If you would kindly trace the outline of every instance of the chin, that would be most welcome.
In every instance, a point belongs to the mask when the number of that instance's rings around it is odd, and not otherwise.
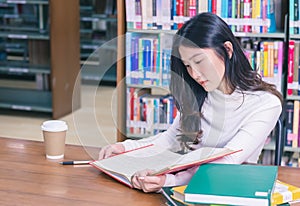
[[[217,90],[217,88],[205,87],[202,88],[207,92],[211,92]]]
[[[208,87],[203,87],[203,88],[206,92],[210,92],[214,90],[215,89],[206,88]]]

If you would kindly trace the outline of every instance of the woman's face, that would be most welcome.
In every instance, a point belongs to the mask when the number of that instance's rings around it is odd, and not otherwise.
[[[212,91],[216,89],[220,90],[224,93],[227,93],[224,79],[225,67],[224,61],[218,56],[216,54],[213,49],[205,48],[206,49],[199,48],[195,48],[180,46],[179,51],[181,59],[187,70],[190,76],[197,82],[208,92]]]

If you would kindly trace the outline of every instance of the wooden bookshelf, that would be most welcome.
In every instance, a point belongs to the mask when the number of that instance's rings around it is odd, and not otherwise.
[[[126,115],[124,111],[126,111],[126,90],[124,78],[126,74],[125,63],[125,36],[126,28],[125,5],[126,5],[124,0],[117,0],[118,26],[117,34],[118,36],[117,45],[118,43],[117,57],[118,61],[117,62],[117,88],[118,86],[117,95],[118,100],[117,125],[117,141],[122,141],[126,139],[125,133],[126,131]]]
[[[79,47],[80,43],[79,26],[79,4],[78,0],[50,0],[50,28],[51,68],[52,106],[52,117],[57,118],[63,116],[79,108],[80,106],[80,77],[78,77],[80,69],[80,51]]]
[[[136,86],[125,83],[124,79],[126,75],[125,60],[124,58],[125,54],[125,40],[124,33],[129,32],[138,33],[142,35],[145,34],[155,35],[160,33],[173,34],[177,31],[171,30],[131,29],[127,29],[125,1],[123,0],[118,0],[118,34],[119,38],[118,47],[118,55],[119,59],[117,66],[117,84],[120,88],[118,98],[119,102],[118,107],[118,127],[119,129],[117,139],[119,141],[126,139],[126,87],[143,87],[136,84]],[[276,17],[276,21],[279,20],[276,26],[276,31],[270,33],[266,32],[262,33],[255,33],[235,31],[234,34],[238,39],[243,39],[245,38],[254,39],[257,41],[265,40],[266,41],[272,40],[283,41],[285,45],[291,38],[299,38],[299,34],[289,35],[288,10],[289,6],[287,1],[276,1],[276,7],[279,17]],[[281,88],[277,88],[282,91],[284,98],[286,97],[286,91],[287,65],[287,53],[288,51],[286,46],[284,46],[283,57],[282,73],[282,77]],[[285,101],[289,100],[299,99],[298,96],[287,97]],[[266,146],[264,150],[274,150],[273,145],[272,147]],[[285,123],[283,123],[282,135],[284,138]],[[142,135],[137,135],[140,137],[145,137]]]
[[[96,84],[101,82],[116,83],[116,66],[115,62],[117,53],[117,48],[116,43],[113,39],[117,37],[117,29],[116,0],[80,0],[80,62],[82,67],[81,76],[83,83],[94,83]]]
[[[20,86],[16,88],[0,84],[0,108],[41,112],[48,112],[54,120],[68,114],[80,107],[80,80],[79,72],[80,70],[79,45],[79,0],[50,0],[52,1],[38,0],[17,1],[11,0],[2,0],[1,3],[4,7],[11,8],[21,7],[27,9],[34,5],[36,13],[26,12],[36,16],[35,25],[28,23],[25,28],[19,25],[17,20],[23,16],[13,15],[2,15],[1,18],[13,18],[5,21],[9,23],[0,24],[1,33],[0,37],[4,45],[10,44],[19,49],[19,42],[24,46],[24,59],[17,60],[17,58],[10,60],[5,57],[10,50],[16,53],[17,49],[13,49],[9,48],[1,51],[1,60],[0,70],[2,78],[17,82],[19,80],[12,77],[17,76],[24,79],[29,76],[36,78],[36,84],[43,84],[34,88],[28,88]],[[13,22],[10,26],[10,21]],[[1,12],[7,12],[2,10]]]

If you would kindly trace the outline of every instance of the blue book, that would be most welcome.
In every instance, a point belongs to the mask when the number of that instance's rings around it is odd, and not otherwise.
[[[227,18],[228,16],[228,1],[227,0],[223,0],[221,3],[222,6],[221,11],[221,17],[223,18]]]
[[[170,66],[171,54],[171,50],[169,49],[163,49],[162,52],[162,78],[161,83],[163,87],[168,87],[170,83],[170,72],[171,74]]]
[[[212,12],[212,0],[208,0],[208,12]]]
[[[132,64],[131,65],[132,52],[131,54],[132,50],[132,41],[131,43],[132,37],[132,33],[128,32],[127,34],[126,32],[126,42],[129,42],[126,45],[126,84],[131,84],[131,66]]]
[[[132,34],[131,41],[131,60],[130,58],[131,67],[128,69],[132,72],[130,72],[131,80],[131,84],[137,84],[139,83],[139,79],[137,74],[139,70],[138,64],[139,58],[139,37],[137,36],[133,36]]]
[[[272,0],[268,0],[267,9],[267,17],[270,21],[270,26],[268,27],[268,31],[269,33],[276,32],[276,27],[275,12],[275,8],[274,1]]]
[[[142,59],[142,63],[144,76],[143,83],[145,85],[152,85],[152,77],[153,59],[153,39],[149,38],[142,38],[142,46],[143,50]]]
[[[294,2],[297,0],[289,0],[289,19],[290,23],[289,28],[289,32],[290,34],[294,34],[294,22],[295,18],[294,11],[295,13],[294,6]]]
[[[176,24],[175,21],[174,16],[175,18],[177,14],[176,13],[176,0],[171,0],[171,12],[170,10],[171,14],[171,20],[173,23],[171,27],[172,30],[177,30],[178,28],[177,22]]]
[[[216,204],[241,205],[248,205],[271,206],[271,195],[276,182],[278,170],[278,166],[249,165],[227,164],[205,164],[200,166],[198,170],[190,181],[185,190],[185,202],[193,203]]]

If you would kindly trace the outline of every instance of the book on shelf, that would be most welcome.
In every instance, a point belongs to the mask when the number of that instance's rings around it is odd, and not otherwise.
[[[269,206],[271,203],[271,195],[277,178],[278,166],[249,165],[227,164],[204,164],[206,165],[201,165],[188,184],[184,192],[185,202],[192,203],[217,204],[242,205],[252,205]]]
[[[294,56],[295,42],[294,40],[290,40],[288,44],[288,63],[287,80],[287,95],[292,95],[293,93],[294,84],[293,86],[294,65]]]
[[[299,51],[300,47],[300,43],[299,41],[295,41],[294,46],[294,67],[293,71],[294,71],[293,75],[293,79],[292,84],[293,84],[292,91],[292,95],[296,95],[296,96],[298,95],[299,83],[298,84],[299,80],[299,70],[298,72],[299,64],[299,55],[300,55]]]
[[[286,135],[285,146],[292,146],[292,141],[295,135],[293,133],[293,126],[294,108],[294,102],[292,101],[288,101],[286,104],[285,108],[286,116],[286,120],[285,118],[286,124]]]
[[[130,115],[126,118],[130,121],[136,122],[141,121],[142,111],[141,103],[140,98],[141,98],[145,95],[150,94],[150,89],[146,88],[129,88],[127,99],[128,100],[127,107],[128,115]],[[140,127],[137,127],[137,125],[132,125],[134,124],[129,123],[129,132],[132,133],[138,134],[142,134]]]
[[[126,32],[126,75],[126,83],[131,84],[138,85],[159,86],[163,86],[167,87],[169,85],[170,71],[170,62],[172,41],[173,35],[171,34],[143,34],[131,32]]]
[[[285,146],[291,147],[294,148],[299,148],[300,144],[300,140],[299,129],[300,129],[299,122],[299,100],[295,100],[293,101],[288,101],[285,106],[285,110],[286,120],[285,119],[286,129],[285,127],[286,133]]]
[[[152,94],[149,88],[137,88],[131,87],[127,89],[127,117],[126,123],[127,131],[132,134],[139,135],[154,135],[158,133],[166,130],[173,122],[177,114],[177,110],[172,96],[168,94],[164,95]]]
[[[185,22],[197,14],[195,13],[210,12],[219,15],[229,24],[233,32],[242,32],[265,33],[276,32],[276,30],[283,30],[282,20],[286,10],[282,4],[282,2],[271,0],[222,0],[197,0],[172,0],[168,1],[162,0],[126,0],[126,20],[127,28],[134,29],[176,30],[181,28],[184,22]],[[290,20],[290,25],[294,25],[294,20]]]
[[[177,172],[191,167],[196,166],[216,160],[223,157],[240,151],[240,150],[233,151],[226,148],[214,148],[206,147],[195,150],[189,153],[183,155],[173,152],[161,147],[152,144],[139,148],[120,154],[104,159],[91,162],[90,164],[96,168],[122,183],[132,188],[131,180],[132,176],[137,172],[147,169],[154,171],[152,175],[164,175],[164,174]]]
[[[293,125],[292,142],[292,146],[293,148],[297,148],[298,146],[298,138],[299,134],[298,136],[299,124],[299,101],[297,100],[295,100],[294,103],[293,121]]]

